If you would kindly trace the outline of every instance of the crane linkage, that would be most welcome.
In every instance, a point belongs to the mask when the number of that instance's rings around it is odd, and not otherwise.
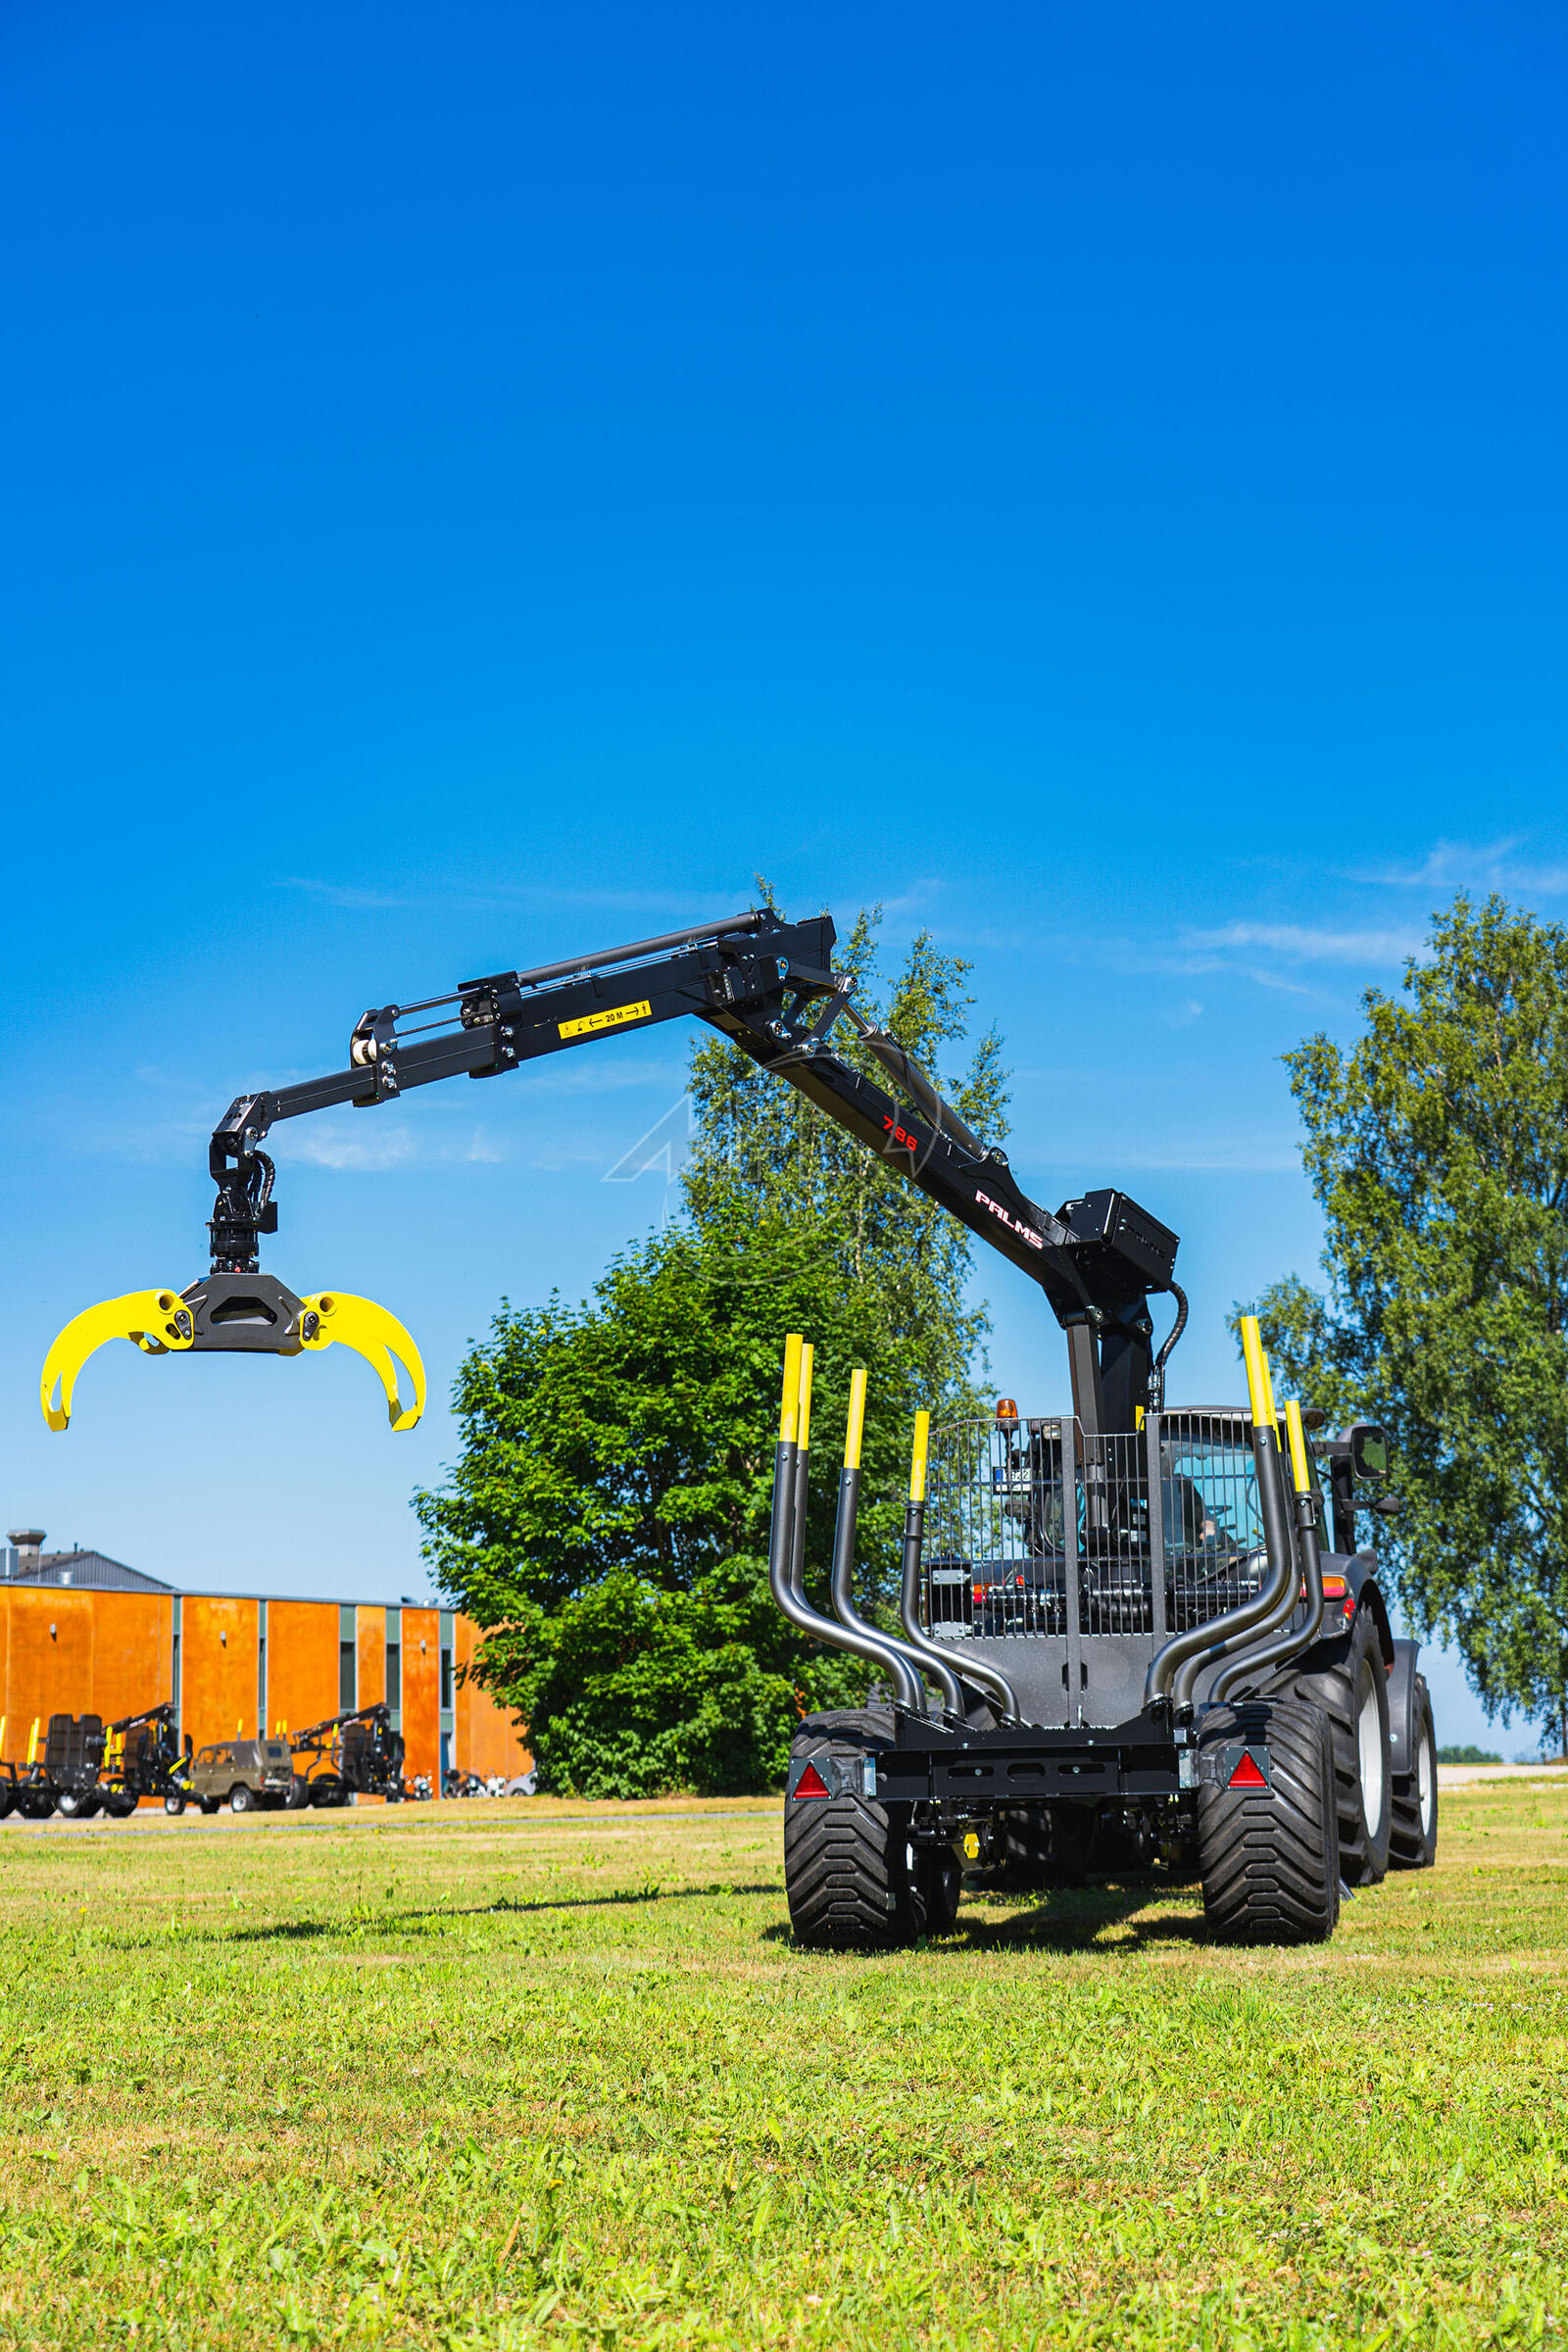
[[[769,906],[597,954],[466,981],[449,995],[367,1011],[353,1029],[347,1068],[318,1078],[236,1098],[212,1135],[209,1164],[218,1192],[210,1224],[211,1271],[182,1289],[136,1291],[84,1311],[61,1332],[43,1366],[42,1405],[51,1429],[68,1426],[74,1377],[93,1348],[119,1335],[149,1353],[262,1352],[292,1356],[341,1342],[367,1356],[383,1382],[393,1430],[412,1428],[424,1404],[423,1367],[409,1333],[383,1306],[339,1291],[298,1295],[259,1266],[259,1240],[277,1231],[273,1163],[262,1145],[278,1122],[344,1103],[368,1109],[445,1077],[493,1078],[557,1053],[687,1014],[717,1030],[757,1064],[795,1089],[1037,1283],[1067,1336],[1074,1409],[1087,1432],[1134,1429],[1139,1409],[1158,1399],[1165,1362],[1186,1321],[1186,1302],[1173,1275],[1178,1238],[1119,1189],[1089,1192],[1051,1213],[1021,1192],[1004,1151],[982,1143],[908,1054],[853,1004],[854,977],[832,968],[836,930],[828,914],[791,924]],[[1166,1291],[1177,1300],[1176,1323],[1155,1358],[1149,1298]],[[841,1028],[890,1085],[879,1084],[834,1041]],[[394,1356],[412,1376],[413,1403],[402,1400]]]

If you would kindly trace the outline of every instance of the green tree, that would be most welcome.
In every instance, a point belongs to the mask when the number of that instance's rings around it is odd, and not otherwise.
[[[1266,1343],[1284,1373],[1332,1414],[1385,1419],[1396,1441],[1403,1512],[1385,1541],[1407,1616],[1456,1642],[1488,1713],[1521,1711],[1547,1724],[1568,1755],[1568,934],[1490,899],[1478,911],[1463,896],[1434,921],[1430,959],[1407,964],[1401,1001],[1372,990],[1364,999],[1365,1032],[1347,1053],[1319,1033],[1286,1057],[1306,1132],[1304,1160],[1326,1222],[1326,1297],[1290,1277],[1258,1302]]]
[[[874,1284],[848,1282],[806,1233],[725,1210],[656,1234],[611,1265],[585,1305],[500,1311],[488,1340],[470,1348],[456,1385],[463,1453],[446,1487],[415,1496],[442,1591],[487,1631],[472,1672],[528,1723],[544,1786],[590,1794],[647,1794],[681,1787],[716,1793],[778,1781],[801,1708],[859,1701],[868,1670],[797,1635],[767,1593],[765,1555],[784,1335],[793,1328],[810,1334],[816,1350],[807,1583],[818,1606],[827,1607],[826,1578],[851,1368],[867,1367],[871,1400],[863,1458],[859,1602],[873,1607],[895,1576],[914,1388],[905,1348]]]
[[[911,1360],[928,1406],[951,1406],[964,1396],[990,1326],[986,1309],[966,1299],[973,1238],[963,1226],[801,1095],[765,1072],[720,1035],[704,1035],[693,1044],[689,1075],[697,1131],[684,1185],[687,1206],[699,1227],[739,1212],[763,1215],[812,1238],[812,1246],[836,1264],[845,1280],[873,1285]],[[965,1042],[972,1000],[964,988],[969,962],[942,952],[926,929],[917,933],[890,988],[879,969],[876,952],[882,909],[862,909],[836,955],[837,967],[854,977],[856,1005],[917,1060],[983,1142],[999,1146],[1008,1134],[1006,1074],[995,1026],[982,1035],[961,1074],[944,1070],[950,1049]],[[888,1091],[893,1083],[845,1021],[834,1032],[835,1049]]]
[[[766,1589],[765,1554],[783,1337],[802,1329],[816,1346],[808,1584],[822,1608],[851,1368],[870,1375],[858,1560],[859,1607],[890,1622],[913,1410],[961,1403],[988,1318],[966,1300],[969,1234],[792,1091],[720,1039],[703,1036],[691,1054],[698,1139],[685,1183],[686,1217],[613,1262],[582,1307],[504,1308],[458,1375],[462,1456],[445,1487],[416,1495],[429,1558],[444,1592],[487,1631],[471,1672],[527,1722],[544,1786],[590,1794],[751,1788],[781,1778],[799,1708],[858,1702],[871,1677],[861,1665],[802,1639],[779,1615]],[[840,960],[857,978],[857,1002],[934,1076],[966,1030],[965,965],[919,933],[885,1001],[874,958],[880,911],[861,912]],[[1005,1136],[1006,1090],[994,1031],[944,1090],[986,1142]]]

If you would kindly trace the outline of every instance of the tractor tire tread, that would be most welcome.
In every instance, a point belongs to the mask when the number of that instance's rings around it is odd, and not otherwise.
[[[1434,1776],[1432,1817],[1430,1835],[1422,1826],[1417,1776],[1414,1772],[1395,1778],[1392,1791],[1390,1852],[1391,1869],[1431,1869],[1436,1859],[1438,1825],[1438,1790]],[[1416,1675],[1413,1712],[1420,1727],[1417,1737],[1433,1740],[1434,1754],[1433,1770],[1436,1775],[1435,1740],[1430,1696],[1424,1676]]]
[[[1200,1735],[1200,1771],[1203,1752],[1233,1744],[1265,1746],[1270,1759],[1271,1786],[1235,1789],[1200,1778],[1198,1829],[1205,1919],[1211,1933],[1228,1942],[1289,1944],[1326,1940],[1339,1920],[1340,1865],[1330,1732],[1320,1709],[1299,1699],[1283,1698],[1217,1707],[1204,1718]]]
[[[1370,1614],[1358,1613],[1352,1633],[1333,1644],[1333,1654],[1324,1657],[1325,1643],[1308,1654],[1320,1662],[1304,1666],[1298,1661],[1286,1668],[1265,1687],[1265,1699],[1292,1698],[1317,1706],[1327,1719],[1332,1744],[1337,1803],[1341,1874],[1351,1888],[1380,1883],[1389,1866],[1392,1801],[1385,1799],[1385,1829],[1382,1842],[1368,1837],[1362,1806],[1355,1702],[1360,1648],[1377,1638]],[[1391,1784],[1385,1744],[1385,1786]]]
[[[874,1798],[848,1794],[787,1802],[784,1827],[785,1882],[792,1931],[801,1944],[827,1949],[879,1949],[910,1940],[927,1931],[927,1908],[921,1873],[908,1868],[906,1807],[885,1805]],[[892,1742],[893,1719],[891,1709],[828,1710],[803,1719],[793,1744],[792,1759],[861,1754],[868,1747]]]

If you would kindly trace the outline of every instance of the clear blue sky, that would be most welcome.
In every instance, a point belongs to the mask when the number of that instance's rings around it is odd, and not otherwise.
[[[746,905],[760,869],[792,910],[882,901],[894,952],[918,922],[965,956],[1014,1069],[1014,1166],[1043,1200],[1119,1182],[1179,1230],[1196,1318],[1172,1384],[1188,1399],[1236,1391],[1225,1310],[1319,1248],[1280,1053],[1318,1025],[1344,1035],[1460,883],[1561,915],[1568,901],[1564,786],[1566,24],[1549,7],[857,7],[333,5],[13,0],[0,30],[6,468],[0,746],[6,776],[3,1509],[188,1580],[385,1594],[423,1588],[409,1491],[452,1457],[445,1392],[499,1298],[574,1294],[663,1207],[661,1180],[600,1181],[682,1092],[683,1038],[616,1039],[537,1075],[280,1130],[280,1275],[384,1298],[424,1345],[434,1401],[419,1432],[393,1440],[363,1363],[95,1358],[68,1437],[44,1432],[35,1382],[48,1339],[84,1302],[204,1268],[205,1133],[234,1091],[336,1066],[362,1007]],[[986,1266],[1004,1384],[1045,1403],[1065,1388],[1057,1336],[1028,1287]]]

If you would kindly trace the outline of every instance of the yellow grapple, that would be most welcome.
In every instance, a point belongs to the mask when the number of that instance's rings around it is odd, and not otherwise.
[[[75,1380],[88,1356],[113,1338],[127,1338],[145,1353],[263,1352],[291,1356],[342,1344],[362,1354],[376,1372],[387,1397],[389,1421],[394,1432],[410,1429],[418,1421],[425,1402],[425,1376],[419,1352],[405,1327],[388,1309],[371,1300],[340,1291],[298,1297],[271,1275],[216,1272],[178,1293],[172,1290],[135,1291],[86,1309],[65,1327],[48,1350],[41,1377],[40,1401],[49,1428],[62,1432],[69,1424]],[[405,1405],[400,1392],[400,1364],[413,1391],[413,1402]]]

